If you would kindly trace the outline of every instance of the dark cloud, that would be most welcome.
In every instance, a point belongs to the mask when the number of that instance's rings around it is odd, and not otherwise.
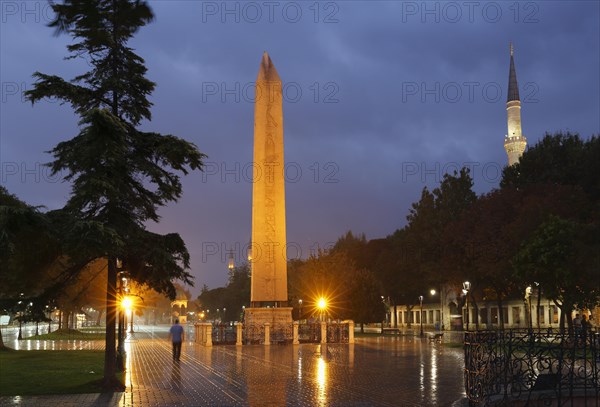
[[[185,177],[183,200],[162,210],[162,223],[148,226],[160,232],[178,231],[183,236],[192,255],[192,270],[198,284],[214,287],[226,281],[225,252],[233,246],[238,262],[251,234],[251,184],[246,167],[252,159],[253,115],[253,87],[262,51],[268,50],[286,87],[284,108],[286,156],[289,165],[287,189],[288,240],[301,246],[303,256],[334,241],[347,230],[366,233],[369,238],[383,237],[403,225],[409,208],[424,186],[435,187],[444,173],[468,164],[473,169],[478,193],[496,187],[506,159],[502,141],[506,130],[505,100],[508,77],[508,41],[514,41],[517,73],[521,90],[523,130],[531,145],[547,131],[568,130],[580,132],[585,138],[600,131],[600,34],[599,3],[590,1],[498,2],[274,2],[271,10],[261,2],[152,1],[157,21],[141,30],[132,44],[146,60],[149,76],[158,85],[153,97],[153,121],[144,128],[185,137],[209,155],[207,171]],[[60,207],[68,197],[68,186],[45,175],[40,165],[51,158],[43,152],[77,133],[76,120],[69,108],[50,101],[34,107],[22,101],[19,92],[31,86],[31,73],[37,70],[72,77],[86,68],[85,61],[62,61],[69,38],[52,36],[43,2],[1,2],[1,67],[2,95],[0,130],[1,183],[29,203]],[[30,15],[19,9],[28,3]]]

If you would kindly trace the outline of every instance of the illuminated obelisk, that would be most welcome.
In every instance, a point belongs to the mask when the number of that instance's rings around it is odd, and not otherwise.
[[[254,163],[252,205],[252,214],[251,307],[246,310],[246,322],[258,324],[264,323],[277,324],[291,322],[291,308],[288,308],[286,242],[285,180],[284,175],[283,115],[282,102],[282,82],[269,56],[266,51],[262,57],[256,82],[254,136]]]

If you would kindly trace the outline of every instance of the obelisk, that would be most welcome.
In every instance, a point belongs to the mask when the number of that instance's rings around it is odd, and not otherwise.
[[[286,229],[283,127],[282,84],[278,74],[268,54],[264,51],[256,82],[255,105],[252,211],[251,308],[246,310],[246,319],[256,323],[268,322],[273,324],[291,321],[291,308],[287,308],[288,295],[287,288]]]

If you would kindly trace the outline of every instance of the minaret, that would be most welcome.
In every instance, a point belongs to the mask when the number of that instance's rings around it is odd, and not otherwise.
[[[512,41],[510,44],[510,65],[508,91],[507,106],[508,133],[505,137],[504,146],[508,156],[508,165],[510,166],[518,162],[526,147],[527,143],[526,138],[522,135],[521,122],[521,106],[515,67],[514,60],[514,51]]]

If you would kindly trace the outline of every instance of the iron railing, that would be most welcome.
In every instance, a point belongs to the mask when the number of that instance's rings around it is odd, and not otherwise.
[[[539,406],[600,406],[600,335],[591,333],[571,335],[554,330],[512,330],[466,332],[464,341],[465,363],[464,375],[466,392],[470,406],[506,406],[510,405]]]
[[[281,323],[279,324],[275,324],[270,327],[270,342],[280,344],[292,343],[293,339],[293,323]]]
[[[245,324],[243,328],[242,339],[244,344],[264,344],[264,324]]]
[[[349,339],[349,325],[346,323],[332,322],[327,324],[327,343],[347,343]]]
[[[214,324],[212,327],[212,343],[216,345],[219,344],[235,344],[237,338],[236,327],[228,324]]]
[[[309,323],[299,324],[298,329],[298,338],[300,343],[321,343],[321,327],[319,322],[311,322]]]

